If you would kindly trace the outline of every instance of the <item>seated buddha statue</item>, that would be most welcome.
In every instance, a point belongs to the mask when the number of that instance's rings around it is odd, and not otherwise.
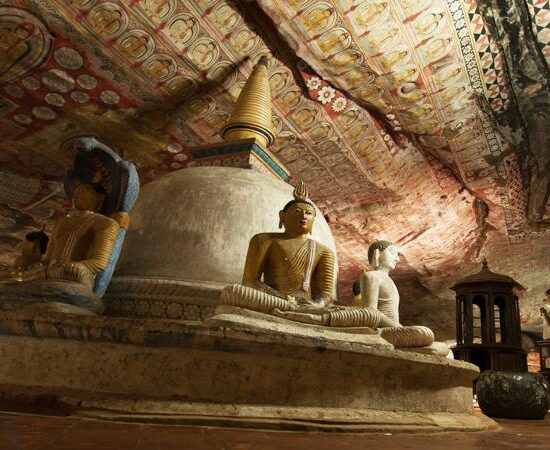
[[[266,313],[289,311],[305,307],[322,308],[333,301],[335,277],[335,260],[332,251],[309,237],[313,225],[316,212],[314,205],[307,199],[307,189],[302,182],[294,191],[294,199],[287,203],[279,213],[280,219],[280,228],[284,227],[284,233],[261,233],[252,237],[249,244],[245,265],[242,284],[229,286],[222,290],[221,303],[247,308]]]
[[[41,262],[41,266],[23,275],[23,279],[38,279],[63,280],[75,282],[92,289],[96,274],[106,269],[109,257],[112,251],[119,227],[118,221],[98,213],[102,205],[105,195],[101,191],[89,184],[80,184],[75,188],[72,201],[73,210],[62,220],[56,224],[50,236],[45,255]]]
[[[381,336],[392,343],[397,347],[421,347],[430,346],[422,352],[448,356],[450,349],[445,343],[435,342],[433,332],[425,326],[404,326],[400,324],[399,315],[399,309],[400,297],[396,285],[389,275],[390,271],[394,269],[399,260],[399,254],[397,246],[390,242],[381,240],[370,245],[368,251],[368,260],[373,270],[364,271],[360,280],[360,307],[364,307],[377,309],[381,316]]]
[[[101,298],[105,292],[112,276],[129,223],[128,213],[135,203],[139,190],[139,179],[134,165],[121,159],[116,153],[93,137],[77,137],[66,144],[75,154],[74,167],[68,170],[65,179],[65,190],[72,203],[72,211],[55,225],[49,237],[42,230],[27,234],[22,247],[22,254],[14,261],[14,273],[3,276],[0,282],[0,309],[43,309],[84,314],[99,314],[103,312],[104,306]]]
[[[428,346],[434,342],[433,332],[424,327],[402,327],[397,321],[386,315],[374,306],[350,307],[334,305],[335,279],[335,258],[332,251],[309,237],[315,219],[316,209],[309,200],[305,186],[302,182],[294,191],[294,199],[287,203],[280,213],[280,226],[285,228],[283,233],[261,233],[253,236],[250,242],[246,259],[242,284],[228,286],[222,290],[220,303],[249,309],[294,321],[322,326],[347,328],[354,327],[382,328],[382,336],[397,347],[405,346],[414,347]]]
[[[93,292],[96,275],[106,269],[115,243],[120,226],[118,222],[97,212],[101,207],[106,194],[89,184],[80,184],[74,189],[72,201],[73,210],[55,225],[47,243],[45,254],[40,258],[36,243],[44,243],[44,238],[40,239],[39,233],[30,233],[24,243],[22,255],[16,259],[17,280],[6,280],[0,284],[0,289],[11,291],[14,298],[18,298],[58,296],[58,301],[71,304],[96,312],[102,312],[103,305],[99,296]]]

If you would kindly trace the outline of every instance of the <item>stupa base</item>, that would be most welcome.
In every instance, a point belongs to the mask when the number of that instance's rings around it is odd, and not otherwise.
[[[299,336],[278,331],[246,330],[186,322],[85,316],[53,313],[46,317],[36,317],[24,311],[0,312],[0,353],[3,357],[0,373],[0,407],[101,418],[111,420],[288,429],[309,429],[337,431],[388,431],[482,430],[494,422],[473,412],[471,383],[478,374],[477,368],[470,364],[438,357],[402,352],[358,342],[346,342],[319,336]]]

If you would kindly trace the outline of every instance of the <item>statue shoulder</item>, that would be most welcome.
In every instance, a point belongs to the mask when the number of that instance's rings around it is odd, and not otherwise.
[[[261,233],[254,235],[250,240],[250,245],[254,245],[258,246],[267,245],[275,239],[276,239],[282,235],[282,233]]]
[[[317,248],[319,253],[325,256],[331,256],[333,259],[335,255],[333,251],[325,245],[315,240]]]
[[[117,229],[117,231],[119,227],[119,223],[114,219],[98,213],[92,213],[94,214],[94,218],[95,226],[100,227],[98,228]]]
[[[381,271],[376,269],[372,269],[370,270],[366,270],[364,271],[362,276],[364,280],[372,282],[379,281],[383,275],[384,273]]]

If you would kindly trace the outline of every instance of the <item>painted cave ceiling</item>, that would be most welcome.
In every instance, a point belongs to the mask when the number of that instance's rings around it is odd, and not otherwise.
[[[351,284],[366,265],[368,243],[381,238],[398,243],[403,257],[395,275],[401,292],[404,323],[425,323],[452,336],[454,305],[449,287],[459,278],[478,270],[486,257],[492,270],[512,276],[527,288],[521,301],[523,326],[539,326],[538,306],[550,284],[550,233],[548,120],[550,112],[550,5],[548,0],[190,0],[0,0],[0,265],[11,264],[24,233],[50,225],[68,210],[60,181],[73,156],[63,143],[75,136],[94,135],[136,164],[143,184],[169,172],[194,165],[190,148],[222,140],[219,134],[248,75],[261,55],[268,55],[276,143],[270,149],[289,169],[294,180],[303,179],[329,222],[337,243],[340,271],[340,299],[349,301]]]

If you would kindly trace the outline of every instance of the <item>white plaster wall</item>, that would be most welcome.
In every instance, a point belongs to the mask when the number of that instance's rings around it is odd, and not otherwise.
[[[268,175],[246,169],[219,167],[197,167],[176,171],[144,186],[131,215],[131,221],[115,276],[139,276],[175,278],[194,281],[230,284],[241,282],[248,243],[253,235],[262,232],[278,232],[279,212],[292,197],[293,187]],[[332,233],[322,214],[318,211],[312,235],[317,240],[336,252]]]

